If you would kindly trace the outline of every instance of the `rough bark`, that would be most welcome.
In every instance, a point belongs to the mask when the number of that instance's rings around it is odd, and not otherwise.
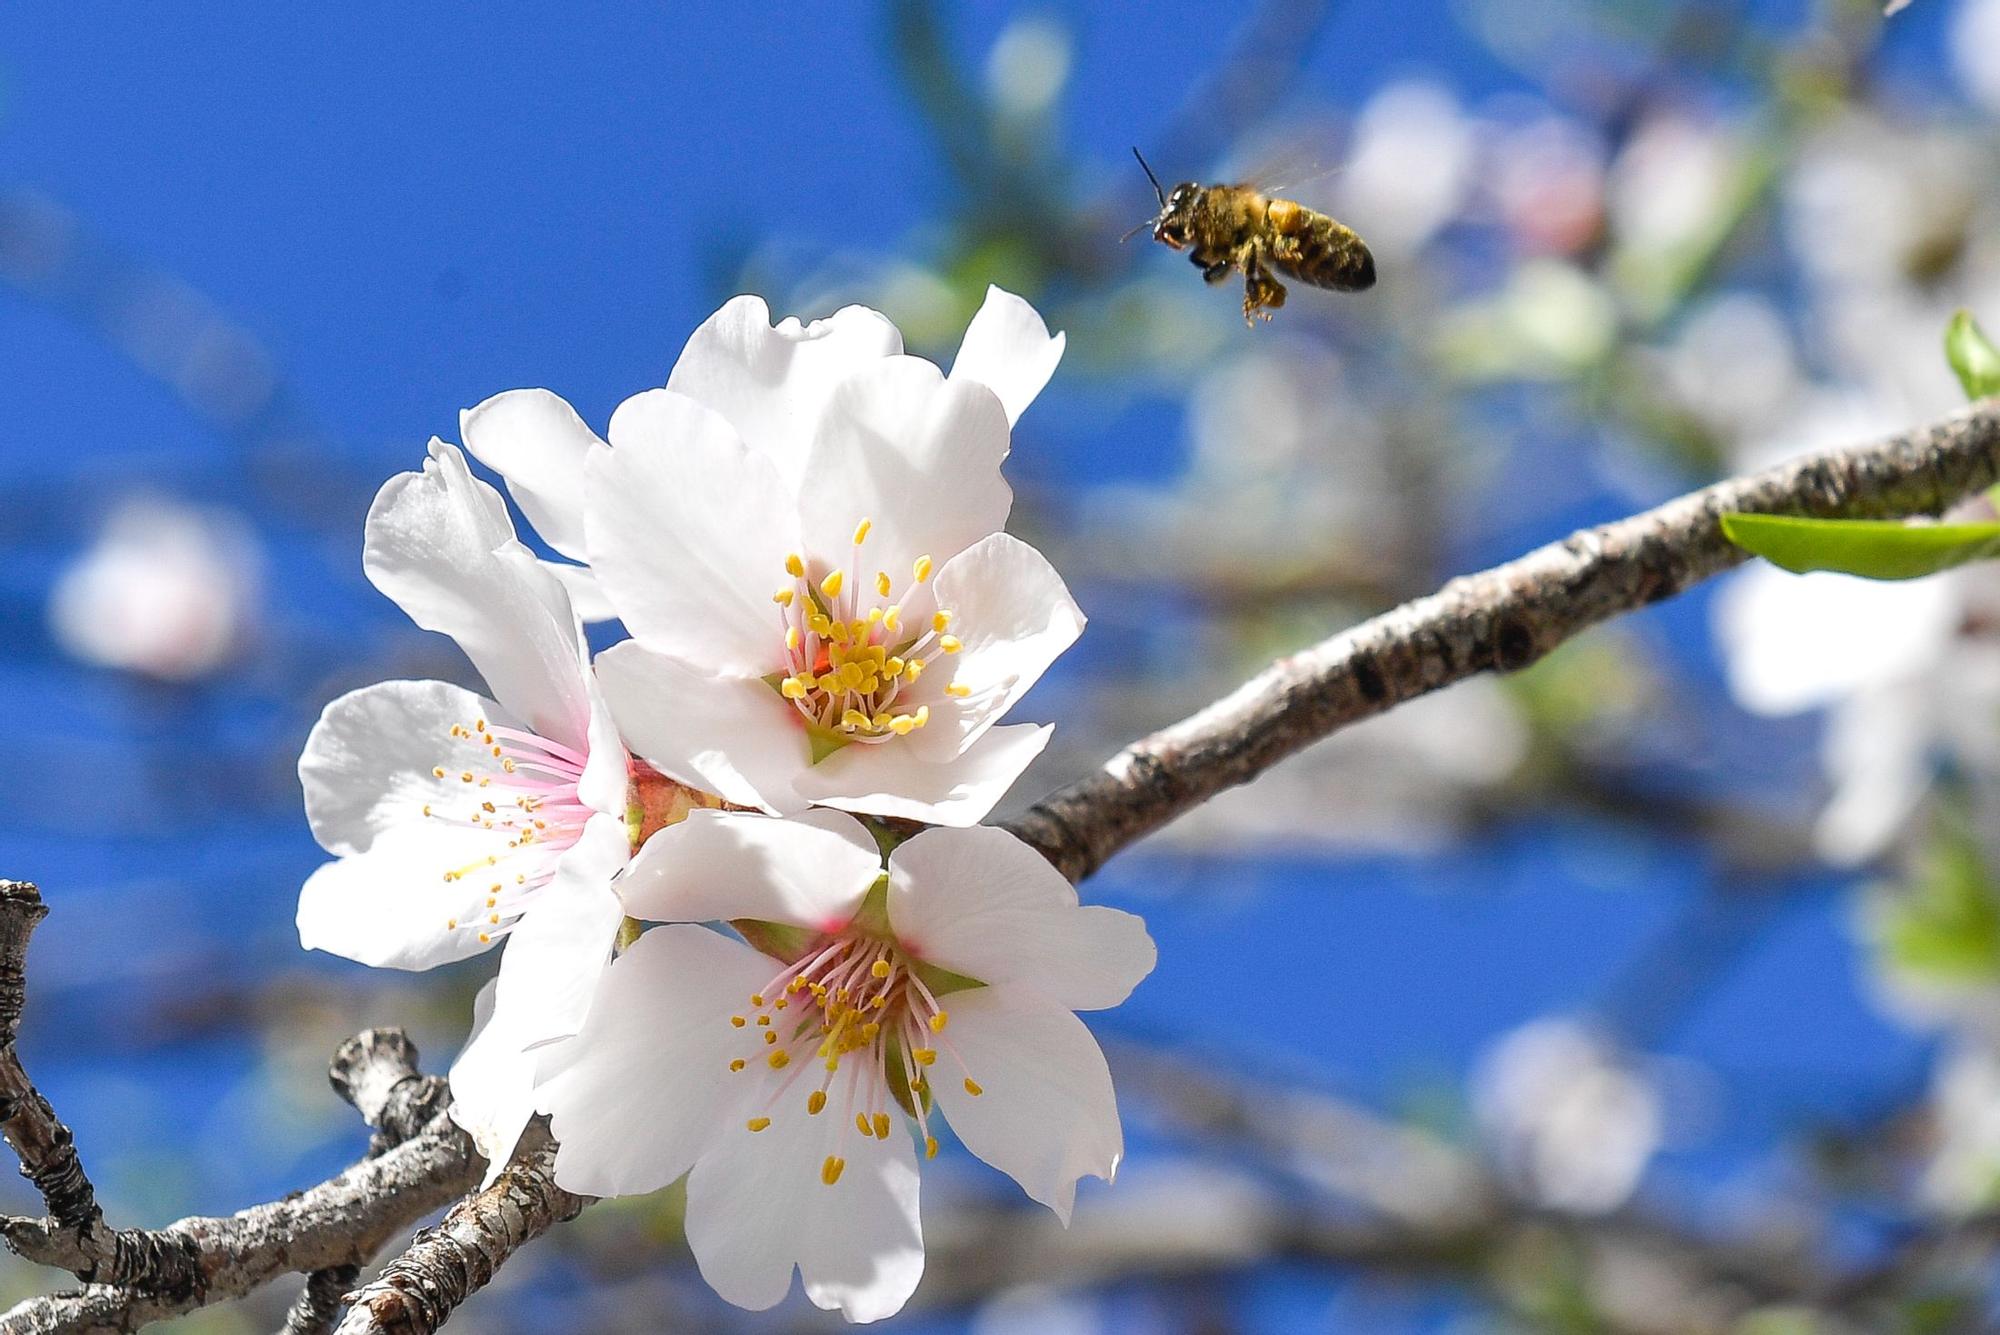
[[[1127,747],[1093,773],[1047,797],[1007,825],[1075,881],[1096,871],[1111,855],[1224,789],[1247,782],[1284,758],[1341,728],[1478,673],[1525,668],[1592,625],[1672,596],[1746,559],[1721,533],[1719,516],[1734,512],[1864,517],[1936,514],[2000,478],[2000,401],[1988,400],[1941,421],[1873,443],[1823,452],[1703,489],[1636,516],[1577,533],[1502,566],[1454,579],[1437,593],[1398,607],[1273,664],[1220,701]]]

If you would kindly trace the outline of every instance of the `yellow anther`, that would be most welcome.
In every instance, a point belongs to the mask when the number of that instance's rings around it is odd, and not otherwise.
[[[887,996],[878,995],[871,1000],[871,1007],[875,1009],[882,1009],[886,1007],[887,1001]]]
[[[824,1110],[827,1100],[827,1096],[824,1090],[814,1090],[809,1095],[807,1102],[807,1110],[810,1115],[816,1115]]]
[[[935,632],[942,633],[947,629],[953,618],[953,613],[948,610],[940,610],[934,613],[932,620],[932,627]]]
[[[854,533],[853,544],[858,546],[864,543],[872,528],[872,520],[864,518],[857,526]]]
[[[788,1001],[785,997],[781,996],[773,1003],[776,1010],[783,1010],[788,1006]]]
[[[880,1034],[880,1024],[874,1021],[870,1021],[863,1024],[861,1031],[861,1035],[864,1041],[871,1042]]]
[[[962,641],[955,635],[945,634],[939,638],[939,647],[945,654],[956,654],[963,648]]]
[[[866,646],[872,623],[866,618],[853,620],[849,625],[850,638],[859,646]]]
[[[785,678],[780,684],[780,691],[785,698],[796,700],[803,699],[808,692],[808,686],[802,678],[794,676]]]
[[[836,1156],[828,1156],[822,1165],[821,1179],[824,1184],[830,1187],[837,1183],[845,1166],[845,1160]]]
[[[733,1072],[740,1072],[745,1068],[746,1064],[745,1060],[740,1058],[731,1060],[728,1068]]]
[[[482,932],[478,934],[478,941],[482,944],[489,944],[491,939],[487,933]]]
[[[915,723],[914,717],[909,715],[898,715],[888,719],[887,727],[897,736],[906,736],[914,729]]]
[[[851,730],[865,729],[868,725],[869,719],[858,710],[850,708],[844,711],[841,720],[841,725],[844,729]]]
[[[808,627],[816,636],[827,638],[831,630],[831,623],[824,615],[814,612],[807,617]]]
[[[900,632],[901,626],[900,614],[901,610],[898,603],[887,608],[884,612],[882,623],[887,631],[894,633]]]
[[[424,804],[422,808],[422,815],[426,817],[431,817],[433,813],[430,804]]]
[[[785,561],[785,568],[788,574],[795,578],[801,578],[804,574],[804,565],[800,555],[794,553],[788,555]]]
[[[499,915],[497,913],[490,915],[489,920],[490,925],[498,925],[500,920]]]
[[[913,1050],[912,1055],[919,1066],[927,1067],[935,1063],[937,1052],[933,1049],[923,1048]]]
[[[502,765],[503,770],[510,774],[515,772],[517,767],[515,761],[510,758],[503,760]]]
[[[869,609],[866,620],[871,626],[882,621],[884,614],[883,609],[878,607]]]
[[[759,1132],[770,1126],[772,1120],[767,1116],[760,1116],[748,1119],[746,1126],[751,1133]]]
[[[878,571],[875,584],[879,596],[885,598],[890,596],[893,586],[889,576],[886,571]]]
[[[877,1112],[874,1116],[873,1122],[875,1138],[886,1141],[889,1136],[891,1123],[889,1115],[885,1112]]]
[[[930,1028],[934,1033],[943,1031],[948,1022],[948,1013],[940,1010],[931,1016],[928,1022]]]
[[[965,699],[971,695],[971,687],[964,683],[954,682],[945,686],[945,692],[948,696],[959,699]]]
[[[474,730],[484,733],[487,728],[487,723],[483,718],[475,719]]]
[[[753,1007],[761,1007],[766,1004],[766,1000],[763,994],[759,993],[753,993],[750,997],[750,1001]]]
[[[455,930],[458,925],[458,922],[456,918],[449,918],[447,921],[448,930]]]
[[[821,592],[829,599],[838,597],[843,586],[844,576],[841,570],[835,569],[822,580],[820,586]]]
[[[795,600],[796,592],[794,588],[784,587],[773,592],[773,601],[784,607],[790,607]]]
[[[470,771],[463,771],[460,775],[461,782],[469,784],[474,781],[475,775]]]
[[[905,660],[900,657],[886,657],[882,669],[883,675],[892,679],[902,674],[906,666]]]
[[[890,730],[893,719],[891,715],[884,713],[874,716],[871,722],[872,727],[878,731]]]
[[[780,1048],[768,1053],[767,1062],[771,1069],[782,1069],[789,1064],[790,1059],[789,1054],[785,1049]]]
[[[924,664],[922,659],[911,659],[905,664],[904,674],[910,682],[915,682],[921,674]]]
[[[745,1026],[747,1022],[745,1017],[741,1015],[731,1015],[731,1024],[736,1027],[740,1028]]]
[[[968,1076],[962,1083],[967,1094],[976,1097],[983,1094],[983,1088],[976,1082]]]
[[[433,774],[434,778],[441,779],[445,777],[445,770],[440,766],[433,768]]]
[[[920,728],[926,725],[931,715],[928,704],[919,706],[914,717],[914,726]]]
[[[867,1113],[857,1113],[855,1119],[858,1130],[866,1137],[873,1135]]]
[[[889,977],[892,971],[891,967],[887,960],[878,959],[871,966],[871,974],[878,979],[885,979]]]
[[[761,1026],[769,1026],[771,1023],[771,1017],[767,1014],[760,1014],[757,1018],[757,1024]]]
[[[938,1153],[939,1143],[935,1137],[927,1137],[925,1144],[926,1159],[934,1159]]]
[[[913,573],[917,582],[921,583],[927,581],[930,577],[934,568],[932,558],[928,555],[922,555],[917,558],[913,566]]]
[[[774,1044],[778,1041],[778,1036],[775,1031],[767,1030],[764,1034],[764,1042],[768,1045]]]

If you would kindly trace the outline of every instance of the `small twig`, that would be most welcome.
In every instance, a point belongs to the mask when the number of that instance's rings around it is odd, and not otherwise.
[[[183,1242],[138,1230],[114,1230],[106,1224],[69,1129],[30,1080],[20,1062],[16,1042],[25,999],[25,957],[32,933],[48,911],[35,884],[0,880],[0,1131],[19,1156],[22,1175],[33,1183],[44,1200],[49,1216],[39,1219],[0,1217],[0,1237],[25,1259],[66,1269],[87,1282],[141,1283],[165,1293],[186,1293],[199,1281],[194,1256]]]
[[[360,1112],[365,1122],[375,1131],[368,1154],[372,1159],[414,1136],[446,1109],[449,1099],[448,1083],[443,1078],[420,1073],[417,1047],[400,1028],[369,1029],[342,1044],[329,1067],[329,1080],[338,1094]],[[287,1317],[283,1335],[324,1335],[333,1330],[344,1309],[344,1297],[360,1279],[359,1265],[343,1264],[312,1272]]]
[[[250,1292],[285,1274],[359,1267],[412,1223],[476,1187],[483,1165],[469,1137],[442,1112],[444,1081],[415,1074],[416,1051],[398,1031],[384,1030],[364,1034],[344,1045],[331,1072],[335,1084],[377,1129],[376,1143],[365,1161],[306,1191],[226,1217],[190,1217],[143,1236],[192,1256],[196,1281],[184,1289],[96,1283],[80,1291],[29,1299],[0,1316],[0,1335],[76,1335],[127,1331]],[[400,1145],[385,1142],[413,1131]]]
[[[1094,872],[1115,852],[1225,789],[1249,781],[1282,759],[1340,728],[1476,674],[1524,668],[1590,626],[1670,597],[1746,559],[1720,532],[1719,515],[1736,512],[1872,517],[1937,513],[2000,478],[2000,402],[1987,401],[1927,426],[1864,445],[1825,452],[1701,490],[1639,515],[1573,535],[1499,567],[1453,580],[1436,594],[1411,602],[1275,663],[1226,698],[1122,750],[1097,771],[1043,799],[1007,826],[1041,851],[1074,882]]]
[[[351,1307],[338,1335],[432,1335],[471,1294],[490,1282],[497,1270],[515,1251],[553,1226],[576,1216],[592,1200],[557,1188],[553,1179],[555,1145],[542,1122],[531,1127],[515,1157],[491,1185],[465,1198],[450,1210],[437,1227],[421,1232],[404,1254],[388,1265],[377,1280],[347,1297]]]

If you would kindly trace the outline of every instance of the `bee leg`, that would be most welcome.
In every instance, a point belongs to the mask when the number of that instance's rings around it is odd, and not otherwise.
[[[1269,321],[1269,311],[1283,307],[1287,297],[1287,290],[1258,260],[1252,259],[1245,266],[1245,283],[1246,293],[1243,307],[1246,324],[1254,327],[1259,319]]]
[[[1212,285],[1226,280],[1232,267],[1231,260],[1225,259],[1209,262],[1202,253],[1197,252],[1189,256],[1193,264],[1201,270],[1203,280]]]

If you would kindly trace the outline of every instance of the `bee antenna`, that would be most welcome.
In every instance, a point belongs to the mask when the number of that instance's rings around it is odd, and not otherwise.
[[[1167,203],[1165,193],[1157,177],[1136,146],[1132,146],[1132,151],[1153,186],[1162,209],[1166,208]]]
[[[1150,218],[1141,221],[1119,238],[1119,244],[1123,244],[1135,235],[1150,225],[1154,224],[1155,220]]]

